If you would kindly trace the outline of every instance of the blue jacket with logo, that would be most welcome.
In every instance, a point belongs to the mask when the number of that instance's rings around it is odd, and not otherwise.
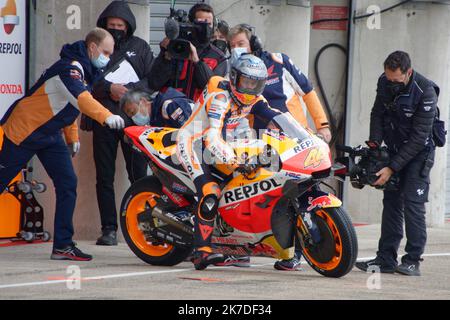
[[[268,78],[263,95],[271,107],[279,110],[283,112],[290,112],[299,123],[308,128],[308,123],[301,104],[301,98],[304,101],[317,129],[328,127],[328,122],[327,117],[312,85],[308,79],[297,67],[287,55],[280,53],[271,53],[264,50],[260,56],[267,68],[268,72]]]
[[[72,44],[68,44],[63,47],[60,54],[61,59],[46,70],[37,82],[29,91],[26,96],[16,101],[8,110],[0,122],[5,135],[14,144],[30,148],[38,148],[52,140],[52,136],[59,134],[64,130],[67,143],[79,141],[76,120],[81,111],[102,124],[112,114],[91,96],[90,86],[94,80],[95,73],[88,56],[86,45],[84,41],[79,41]]]
[[[149,124],[153,126],[178,128],[182,127],[187,119],[191,116],[194,106],[194,102],[186,97],[186,95],[172,88],[168,88],[166,92],[158,94],[153,101],[151,119]]]

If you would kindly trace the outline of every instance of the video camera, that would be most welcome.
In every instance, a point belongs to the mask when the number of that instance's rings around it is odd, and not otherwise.
[[[367,147],[358,146],[354,148],[352,147],[339,145],[335,147],[338,151],[342,151],[349,154],[349,156],[336,159],[336,162],[344,164],[347,168],[346,176],[349,176],[351,183],[354,188],[361,189],[366,185],[372,185],[380,178],[375,174],[389,164],[390,157],[386,147],[381,147],[379,143],[366,141]],[[382,186],[374,186],[378,189],[390,191],[398,190],[398,185],[399,181],[398,177],[395,173],[386,184]]]
[[[165,26],[165,33],[170,42],[168,46],[168,51],[172,58],[177,59],[188,59],[190,54],[190,43],[207,43],[211,39],[213,30],[210,27],[208,22],[190,22],[186,11],[181,9],[177,10],[171,8],[170,16],[166,19]]]

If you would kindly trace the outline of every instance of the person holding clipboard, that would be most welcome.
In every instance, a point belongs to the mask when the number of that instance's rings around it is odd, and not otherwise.
[[[98,19],[97,26],[107,29],[115,39],[115,50],[108,65],[103,70],[103,76],[94,86],[93,95],[98,100],[114,114],[119,115],[125,120],[125,126],[133,125],[132,121],[120,108],[119,104],[120,100],[129,89],[149,91],[147,78],[149,75],[153,60],[153,52],[147,42],[133,35],[136,29],[136,20],[128,4],[122,1],[113,1],[103,12]],[[114,131],[94,123],[92,124],[93,138],[94,158],[96,170],[96,191],[102,227],[102,233],[96,245],[117,245],[117,213],[114,187],[115,165],[119,142],[125,159],[129,179],[131,183],[141,178],[147,174],[147,163],[143,157],[131,151],[131,147],[125,143],[123,131]]]

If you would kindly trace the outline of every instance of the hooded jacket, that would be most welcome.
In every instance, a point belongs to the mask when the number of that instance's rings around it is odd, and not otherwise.
[[[127,35],[119,42],[115,44],[115,50],[107,67],[101,72],[106,72],[125,58],[131,64],[140,80],[138,83],[129,83],[125,85],[128,89],[149,90],[147,77],[149,76],[150,71],[153,60],[153,53],[148,43],[140,38],[133,36],[136,29],[136,20],[128,4],[122,1],[113,1],[100,15],[97,22],[97,27],[107,29],[107,21],[109,17],[122,18],[127,24],[128,28]],[[94,96],[102,102],[112,113],[122,115],[126,121],[127,117],[120,111],[119,104],[110,98],[111,88],[112,83],[103,78],[94,85]]]
[[[30,148],[38,148],[52,140],[54,135],[59,134],[64,128],[66,143],[72,143],[78,141],[78,129],[75,121],[81,111],[101,124],[112,114],[93,98],[89,90],[95,76],[87,51],[85,41],[79,41],[72,44],[68,44],[63,47],[60,54],[61,59],[45,71],[37,82],[24,97],[16,101],[8,110],[0,122],[6,137],[15,144]]]

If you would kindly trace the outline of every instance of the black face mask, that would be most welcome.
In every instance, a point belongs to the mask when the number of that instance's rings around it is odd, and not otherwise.
[[[111,29],[107,29],[107,30],[113,37],[116,45],[120,43],[126,36],[126,32],[123,30]]]
[[[212,44],[222,51],[224,53],[226,53],[227,52],[228,44],[225,40],[217,39],[213,41],[212,40]]]
[[[406,89],[406,85],[402,82],[398,82],[388,81],[387,86],[388,89],[393,96],[396,96],[401,93]]]
[[[408,85],[402,82],[396,82],[387,80],[387,87],[390,92],[394,97],[406,91]],[[411,79],[411,75],[409,75],[407,79],[406,79],[408,84],[410,84],[409,83]]]

